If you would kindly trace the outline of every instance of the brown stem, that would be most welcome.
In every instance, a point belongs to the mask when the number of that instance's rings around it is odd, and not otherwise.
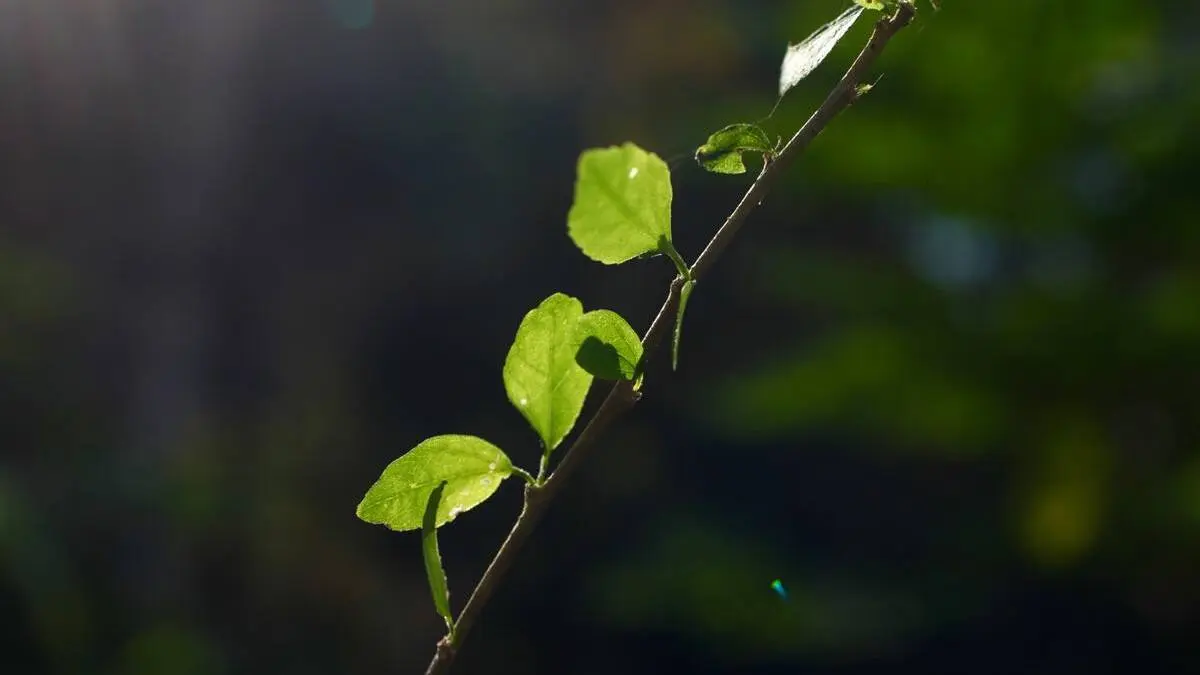
[[[616,383],[583,430],[570,446],[549,479],[540,486],[526,485],[523,509],[515,524],[473,591],[456,622],[453,634],[442,639],[425,675],[435,675],[447,673],[455,656],[478,617],[550,503],[570,474],[587,456],[604,430],[636,404],[640,396],[629,381]],[[865,81],[866,73],[893,35],[912,21],[916,10],[910,1],[902,1],[893,15],[878,21],[871,36],[855,60],[824,101],[773,160],[765,162],[760,174],[690,268],[693,278],[698,279],[711,267],[732,241],[750,213],[758,206],[781,175],[838,113],[851,105],[858,96],[857,86]],[[683,279],[678,276],[670,285],[667,297],[643,339],[644,360],[648,360],[670,328],[671,320],[678,307]]]

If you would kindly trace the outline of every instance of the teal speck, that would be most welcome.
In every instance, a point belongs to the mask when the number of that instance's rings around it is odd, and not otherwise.
[[[780,579],[775,579],[771,584],[771,588],[784,600],[788,600],[788,593]]]
[[[343,27],[349,29],[362,29],[368,27],[373,21],[375,10],[375,0],[325,0],[325,4],[332,17]]]

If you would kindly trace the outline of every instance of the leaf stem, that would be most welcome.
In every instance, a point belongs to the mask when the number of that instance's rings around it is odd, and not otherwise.
[[[539,483],[532,474],[525,470],[515,465],[512,468],[513,472],[523,479],[524,479],[527,485],[536,485]]]
[[[662,237],[659,242],[659,251],[666,255],[675,266],[679,275],[686,279],[689,278],[689,267],[684,259],[674,246],[670,239]]]
[[[852,64],[821,105],[771,161],[765,162],[760,174],[690,268],[672,280],[666,299],[642,340],[644,348],[643,365],[661,342],[679,308],[685,279],[696,280],[707,272],[733,240],[748,216],[761,202],[782,174],[834,117],[856,100],[855,88],[864,81],[867,72],[890,39],[914,19],[915,8],[911,0],[902,0],[893,14],[878,21],[869,39]],[[545,482],[538,485],[536,481],[526,486],[523,508],[507,537],[479,581],[455,623],[455,630],[441,641],[425,675],[445,674],[482,610],[511,566],[517,554],[568,477],[587,456],[604,430],[636,404],[641,395],[628,380],[616,383]]]

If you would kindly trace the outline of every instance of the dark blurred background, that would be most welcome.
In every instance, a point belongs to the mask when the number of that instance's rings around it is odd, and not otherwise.
[[[421,673],[442,630],[426,589],[417,536],[360,523],[353,509],[386,464],[429,435],[470,432],[498,443],[522,466],[536,467],[537,439],[506,401],[499,371],[522,314],[556,290],[623,313],[641,331],[655,312],[673,270],[661,259],[605,268],[576,253],[564,230],[579,151],[631,140],[674,161],[676,242],[691,259],[750,180],[704,174],[687,156],[713,129],[767,115],[784,49],[845,8],[836,0],[556,0],[8,0],[0,8],[0,663],[11,673]],[[470,638],[457,673],[1200,673],[1200,247],[1198,7],[1194,2],[946,0],[888,46],[878,87],[828,129],[760,210],[692,300],[678,374],[656,363],[642,404],[613,431],[554,506]],[[462,603],[515,516],[521,495],[515,481],[441,533],[455,607]],[[766,125],[789,136],[825,94],[870,31],[866,17]],[[768,586],[777,577],[791,590],[785,603]]]

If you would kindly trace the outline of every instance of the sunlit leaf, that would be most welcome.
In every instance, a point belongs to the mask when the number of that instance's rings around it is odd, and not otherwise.
[[[862,13],[863,7],[855,4],[832,21],[820,28],[799,44],[789,45],[782,64],[779,88],[780,97],[814,70],[828,55]]]
[[[435,526],[440,527],[490,497],[513,470],[510,460],[499,448],[477,437],[461,435],[441,435],[427,439],[388,465],[357,507],[357,516],[368,523],[384,525],[394,530],[413,530],[421,528],[431,493],[442,482],[446,483],[437,511]]]
[[[748,151],[768,154],[773,152],[774,147],[766,133],[757,124],[739,123],[727,126],[710,135],[706,143],[698,148],[695,154],[696,161],[709,172],[728,174],[740,174],[746,171],[741,154]]]
[[[442,481],[430,494],[422,521],[422,547],[427,576],[435,607],[447,624],[448,629],[453,630],[453,621],[449,601],[449,589],[439,550],[437,536],[437,513],[446,482]]]
[[[503,376],[508,398],[540,436],[546,455],[555,448],[570,431],[576,422],[593,377],[576,362],[578,322],[583,315],[582,305],[577,299],[557,292],[525,315],[504,363]]]
[[[660,238],[671,239],[670,216],[672,192],[668,167],[659,157],[627,142],[623,146],[588,150],[581,155],[578,165],[574,201],[568,215],[568,234],[584,254],[597,261],[607,264],[621,263],[644,254],[658,251]]]
[[[596,310],[582,315],[578,325],[580,347],[576,356],[577,363],[595,377],[608,380],[633,380],[643,353],[643,346],[638,335],[623,317],[611,310]]]

